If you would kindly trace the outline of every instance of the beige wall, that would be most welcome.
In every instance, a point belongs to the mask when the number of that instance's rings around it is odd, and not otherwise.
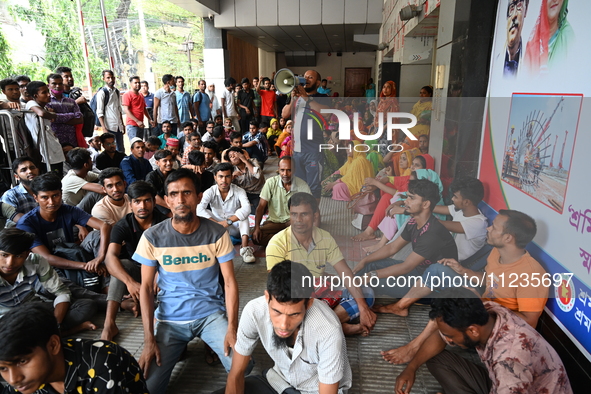
[[[333,51],[329,57],[327,52],[321,52],[316,54],[316,67],[294,67],[290,68],[294,73],[302,75],[309,69],[313,69],[319,72],[323,78],[332,77],[332,81],[328,85],[332,90],[333,93],[337,91],[341,97],[344,93],[345,77],[345,68],[354,67],[371,67],[373,74],[376,62],[376,52],[343,52],[341,57],[337,56]],[[277,69],[286,68],[285,57],[283,53],[277,53]]]
[[[259,48],[258,50],[259,76],[265,76],[271,78],[272,74],[277,70],[276,65],[276,54],[273,52],[269,52]]]

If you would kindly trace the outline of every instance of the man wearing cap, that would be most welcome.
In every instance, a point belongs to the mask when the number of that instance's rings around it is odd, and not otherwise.
[[[148,160],[144,159],[145,145],[142,139],[138,137],[136,137],[131,140],[131,154],[122,160],[120,166],[124,174],[128,186],[138,180],[144,180],[147,174],[153,170]]]

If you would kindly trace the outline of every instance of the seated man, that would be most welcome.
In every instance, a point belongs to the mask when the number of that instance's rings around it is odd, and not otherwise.
[[[164,199],[165,192],[164,187],[166,179],[171,172],[174,171],[173,166],[173,155],[169,150],[163,149],[165,150],[158,150],[154,156],[157,165],[157,169],[149,173],[146,178],[146,181],[154,187],[156,191],[155,202],[157,210],[166,215],[170,214],[170,209]]]
[[[158,137],[161,143],[160,148],[161,149],[165,149],[167,144],[167,141],[169,138],[178,139],[177,135],[176,134],[172,132],[172,125],[170,121],[165,120],[161,125],[162,135],[161,133]]]
[[[153,170],[148,160],[144,159],[145,147],[143,140],[138,137],[134,137],[131,141],[131,154],[122,160],[120,167],[124,175],[128,186],[139,180],[145,180],[146,176]]]
[[[17,224],[17,228],[35,234],[36,238],[31,248],[33,252],[42,256],[55,268],[63,270],[64,275],[80,286],[87,287],[88,283],[97,283],[97,276],[106,275],[107,271],[103,263],[110,238],[111,226],[93,217],[80,209],[62,203],[62,183],[54,173],[47,173],[35,178],[32,183],[31,188],[36,201],[40,205],[23,216]],[[76,242],[73,232],[73,228],[76,224],[83,227],[87,225],[100,231],[100,245],[94,259],[87,262],[67,260],[54,254],[55,247],[68,243]],[[91,248],[89,244],[92,240],[92,236],[87,236],[81,246],[89,252]],[[86,271],[89,275],[78,275],[77,270]],[[81,277],[86,276],[87,284]]]
[[[265,179],[259,163],[256,159],[246,159],[240,148],[233,147],[227,150],[226,158],[234,167],[233,178],[233,183],[242,188],[246,191],[249,200],[251,204],[251,214],[255,214],[260,198],[260,193],[265,183]]]
[[[68,160],[72,169],[66,174],[62,180],[63,202],[68,205],[75,206],[82,202],[83,198],[90,192],[96,193],[103,196],[105,193],[101,185],[97,183],[99,175],[91,171],[93,166],[90,152],[83,148],[74,148],[67,153]],[[94,198],[98,197],[96,194]]]
[[[485,244],[488,224],[487,219],[480,211],[477,206],[481,201],[484,195],[484,189],[482,184],[478,179],[470,177],[456,178],[449,187],[452,192],[452,205],[446,206],[436,205],[433,212],[437,214],[452,216],[452,221],[438,220],[447,230],[455,234],[455,241],[458,252],[459,261],[463,262],[479,251]],[[380,313],[391,313],[401,316],[407,316],[409,307],[420,299],[428,296],[431,292],[431,286],[434,282],[428,281],[429,278],[438,277],[442,279],[446,276],[454,277],[458,275],[452,268],[435,262],[429,266],[422,275],[423,281],[422,286],[418,285],[414,287],[401,299],[396,303],[377,307],[375,310]],[[404,213],[404,208],[393,208],[390,212],[395,214]],[[443,288],[437,285],[438,289]]]
[[[216,166],[213,172],[216,185],[212,186],[203,193],[203,196],[197,208],[197,214],[201,217],[211,220],[226,228],[231,237],[241,240],[241,244],[240,255],[245,263],[252,263],[257,262],[252,247],[248,246],[249,240],[249,219],[250,205],[245,191],[232,183],[232,176],[233,168],[231,164],[227,163],[221,163]]]
[[[212,134],[213,140],[217,145],[219,151],[222,151],[226,149],[230,148],[230,144],[228,140],[226,138],[226,133],[222,126],[216,126]]]
[[[71,304],[71,292],[63,283],[46,259],[36,254],[29,253],[36,235],[15,228],[0,229],[0,316],[15,308],[21,307],[31,302],[38,303],[48,310],[52,311],[63,333],[70,335],[83,330],[88,330],[97,328],[90,321],[96,310],[96,305],[91,299],[77,300]],[[37,294],[36,285],[40,285],[54,298],[54,302],[44,302]]]
[[[267,280],[267,288],[264,295],[249,302],[245,307],[241,316],[231,369],[227,380],[226,393],[262,394],[300,393],[304,394],[319,393],[344,393],[351,387],[352,375],[348,358],[345,339],[339,328],[339,322],[325,303],[311,298],[313,289],[310,281],[307,286],[302,286],[311,275],[307,268],[301,264],[284,261],[272,267]],[[262,375],[250,375],[245,378],[244,374],[259,339],[268,354],[274,360],[274,366]],[[224,388],[215,393],[224,393]]]
[[[145,151],[144,158],[148,160],[150,160],[158,149],[159,151],[161,143],[157,136],[149,136],[145,143]]]
[[[483,302],[466,289],[457,288],[446,291],[445,298],[438,298],[433,301],[429,317],[436,325],[437,329],[421,347],[416,356],[396,379],[395,392],[400,393],[409,393],[413,385],[418,367],[426,362],[429,370],[442,386],[445,393],[494,393],[498,394],[523,393],[569,394],[573,392],[564,366],[556,352],[536,330],[512,312],[494,302]],[[452,352],[444,350],[447,344],[467,349],[475,349],[485,366],[478,365]]]
[[[205,142],[206,142],[213,139],[213,131],[215,126],[216,126],[214,122],[213,121],[209,121],[206,123],[205,132],[202,136],[202,141]]]
[[[189,143],[188,147],[184,149],[184,152],[181,161],[181,165],[183,166],[189,164],[189,160],[188,159],[189,153],[195,150],[200,150],[201,146],[201,137],[198,132],[191,132],[187,138]]]
[[[298,192],[293,194],[288,203],[291,220],[291,225],[278,233],[270,240],[266,250],[267,267],[270,271],[274,266],[284,260],[289,260],[304,264],[316,279],[324,276],[326,264],[330,264],[336,271],[339,278],[349,278],[341,295],[327,294],[326,286],[316,286],[322,288],[315,294],[322,298],[336,300],[331,304],[341,323],[345,335],[353,335],[357,334],[368,335],[375,325],[376,315],[369,309],[374,300],[372,289],[364,289],[365,293],[359,288],[352,285],[353,274],[334,239],[328,232],[314,226],[314,222],[318,220],[319,210],[315,198],[309,193]],[[354,322],[359,318],[359,323]]]
[[[267,157],[267,153],[263,134],[259,132],[258,125],[257,121],[252,120],[249,125],[249,132],[244,134],[242,142],[243,143],[243,147],[249,154],[253,158],[259,161],[261,165],[266,161]]]
[[[125,153],[117,151],[116,148],[115,136],[111,133],[103,133],[100,138],[104,151],[97,156],[96,161],[96,169],[101,170],[111,167],[119,167],[122,160],[126,157]]]
[[[215,351],[227,371],[231,368],[230,347],[234,348],[238,323],[238,287],[234,274],[233,258],[235,253],[228,234],[223,227],[209,220],[202,220],[195,214],[202,195],[199,180],[194,173],[186,169],[179,169],[168,176],[165,185],[165,200],[172,209],[174,216],[146,230],[140,240],[132,259],[142,264],[140,299],[144,329],[144,347],[139,362],[145,374],[150,394],[160,394],[165,392],[173,369],[188,342],[198,336]],[[158,295],[159,305],[154,315],[154,280],[158,272],[157,284],[160,291]],[[159,322],[154,331],[154,317]]]
[[[137,362],[129,352],[116,344],[108,341],[75,339],[61,340],[58,324],[52,313],[37,303],[33,303],[11,311],[0,319],[0,373],[9,385],[2,393],[11,394],[30,394],[35,393],[46,394],[65,393],[69,394],[80,393],[147,393],[146,384]]]
[[[243,153],[247,160],[251,159],[248,153],[244,148],[243,150],[242,141],[242,133],[238,132],[232,132],[230,135],[230,147],[236,147],[241,149]],[[227,149],[223,150],[221,156],[221,162],[227,162],[229,161],[225,159],[227,152],[228,147]]]
[[[487,230],[487,243],[494,247],[486,259],[485,273],[475,272],[464,267],[453,259],[444,259],[440,263],[452,269],[459,275],[471,278],[475,275],[480,282],[485,275],[486,281],[486,287],[483,300],[492,300],[509,309],[535,328],[547,301],[548,293],[548,288],[542,286],[512,287],[508,283],[500,282],[500,276],[519,275],[524,274],[530,277],[538,276],[543,277],[546,272],[542,266],[525,250],[526,245],[533,240],[537,230],[535,221],[530,217],[522,212],[511,210],[501,210]],[[423,342],[436,330],[436,325],[431,320],[422,332],[408,344],[400,348],[381,353],[388,362],[399,364],[407,362],[413,358]]]
[[[404,203],[406,211],[410,214],[411,218],[398,238],[361,260],[352,271],[360,276],[367,274],[373,279],[377,277],[377,281],[371,283],[376,292],[396,298],[403,297],[415,284],[413,277],[421,276],[428,266],[446,258],[457,259],[458,252],[453,238],[449,232],[432,213],[436,203],[440,200],[439,189],[436,184],[426,179],[410,180],[408,187],[408,196]],[[412,253],[403,261],[390,258],[410,242],[412,246]],[[406,276],[405,280],[398,281],[395,286],[391,286],[390,278],[399,276]]]
[[[208,141],[202,144],[201,150],[205,156],[205,166],[207,171],[213,172],[213,170],[219,162],[218,155],[218,148],[217,144],[213,141]]]
[[[265,184],[261,192],[258,206],[256,209],[254,231],[252,235],[253,241],[256,245],[266,246],[271,238],[278,232],[286,228],[290,225],[290,213],[288,207],[288,199],[295,193],[300,192],[311,193],[311,192],[306,182],[292,174],[291,163],[291,157],[285,156],[280,159],[278,164],[279,170],[279,175],[274,176],[266,180]],[[268,218],[262,226],[260,224],[267,209],[269,213]]]
[[[15,223],[26,213],[34,209],[37,205],[31,189],[31,184],[34,178],[39,175],[39,169],[30,157],[24,156],[14,160],[12,164],[12,169],[16,180],[18,184],[5,192],[2,196],[1,201],[5,204],[13,206],[18,214],[13,218],[13,223]]]
[[[110,242],[105,261],[106,266],[111,276],[107,300],[107,308],[104,326],[101,336],[102,340],[112,340],[119,332],[116,322],[116,316],[120,306],[133,311],[134,316],[138,316],[140,309],[139,297],[141,277],[141,265],[131,258],[144,231],[152,226],[164,221],[167,217],[154,208],[156,192],[152,186],[144,181],[137,181],[127,189],[132,211],[114,225],[111,234]],[[122,303],[123,297],[128,291],[131,296],[131,302]]]
[[[195,131],[193,122],[189,121],[184,123],[183,122],[182,128],[183,134],[180,136],[179,141],[179,148],[181,152],[184,152],[187,147],[190,146],[190,138],[189,136]]]
[[[202,187],[205,191],[215,184],[213,173],[205,170],[205,156],[203,152],[199,151],[192,151],[189,155],[189,165],[183,167],[191,170],[197,175],[201,182]]]
[[[112,226],[126,215],[131,212],[129,200],[125,192],[127,185],[123,173],[120,168],[111,167],[102,171],[99,176],[99,182],[102,186],[106,196],[96,203],[91,212],[92,216]]]

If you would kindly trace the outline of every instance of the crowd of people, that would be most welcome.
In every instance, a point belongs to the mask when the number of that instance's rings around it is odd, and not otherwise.
[[[195,94],[185,91],[184,77],[162,76],[162,88],[151,94],[148,83],[135,76],[130,78],[130,91],[119,93],[112,70],[102,71],[105,84],[89,102],[75,86],[69,67],[60,67],[43,82],[20,77],[0,81],[6,100],[0,104],[22,118],[39,156],[18,156],[11,166],[16,185],[2,194],[0,210],[8,225],[0,231],[0,373],[8,384],[2,393],[165,393],[174,367],[193,338],[200,337],[206,345],[206,362],[221,363],[228,373],[227,384],[219,393],[346,393],[353,385],[345,336],[371,336],[381,312],[405,316],[415,302],[432,298],[430,319],[423,332],[407,345],[381,353],[388,363],[409,363],[396,380],[396,393],[410,393],[419,367],[425,363],[447,393],[507,393],[526,392],[571,393],[569,379],[558,355],[535,329],[548,297],[548,288],[530,286],[508,287],[497,278],[511,273],[544,275],[544,268],[524,249],[536,234],[536,222],[523,212],[502,209],[491,224],[478,208],[485,186],[474,177],[458,177],[449,186],[449,205],[444,204],[445,191],[428,150],[432,87],[424,86],[412,111],[418,122],[408,133],[383,134],[386,112],[399,112],[395,82],[386,81],[377,99],[328,98],[326,82],[315,69],[304,73],[305,85],[295,87],[288,98],[276,93],[269,77],[243,78],[237,90],[236,80],[228,78],[218,106],[214,90],[202,80]],[[357,209],[361,231],[351,242],[368,241],[381,231],[381,240],[365,249],[366,255],[351,269],[334,237],[322,228],[321,195],[370,209],[366,212]],[[256,263],[255,246],[265,251],[268,275],[265,293],[248,302],[239,317],[239,287],[232,264],[237,250],[244,263]],[[115,320],[121,309],[142,317],[144,345],[139,361],[112,341],[120,333]],[[338,118],[327,116],[324,122],[307,122],[330,104],[346,113],[362,136],[377,136],[372,144],[357,134],[349,141],[339,140]],[[259,340],[275,364],[261,375],[253,375],[253,352]],[[98,312],[106,316],[99,340],[64,339],[84,330],[98,329],[92,321]],[[484,364],[478,365],[444,349],[448,344],[476,350]],[[434,277],[477,278],[466,286],[435,285]],[[277,175],[266,178],[263,172],[269,156],[277,156]],[[345,284],[335,289],[327,279],[329,265]],[[396,303],[379,305],[374,302],[380,294],[399,299]],[[391,279],[404,279],[405,285],[391,286]],[[130,154],[125,153],[124,134],[129,138]],[[402,149],[384,150],[379,147],[394,144]],[[376,88],[371,80],[365,91]]]

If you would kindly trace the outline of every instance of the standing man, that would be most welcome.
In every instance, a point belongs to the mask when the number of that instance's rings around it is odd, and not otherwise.
[[[240,127],[239,118],[238,112],[237,112],[234,100],[234,92],[236,81],[234,78],[230,77],[224,81],[225,89],[222,96],[221,101],[221,106],[224,119],[229,118],[231,121],[235,131],[241,131]]]
[[[190,121],[191,118],[194,118],[194,113],[192,100],[191,95],[189,92],[184,91],[184,85],[185,81],[182,76],[176,76],[176,89],[175,93],[176,97],[176,105],[177,105],[179,121],[178,124],[182,124],[186,122]]]
[[[28,76],[24,75],[20,75],[15,78],[15,79],[18,84],[21,97],[20,98],[21,106],[25,106],[28,100],[27,97],[27,89],[26,91],[27,86],[31,81],[31,80]]]
[[[275,92],[270,89],[271,82],[269,78],[263,76],[262,82],[257,89],[257,93],[260,95],[261,99],[261,124],[266,123],[264,124],[271,125],[272,118],[277,118],[277,96]]]
[[[254,120],[255,115],[254,110],[254,93],[251,89],[250,82],[248,78],[243,78],[241,82],[242,88],[238,93],[237,98],[237,106],[239,111],[240,119],[240,130],[243,131],[247,130],[251,121]]]
[[[199,88],[199,91],[195,93],[193,98],[194,106],[194,110],[197,119],[199,123],[199,131],[202,135],[205,131],[205,126],[207,121],[211,120],[211,100],[205,89],[206,88],[206,84],[205,80],[200,80],[198,84]]]
[[[144,138],[144,116],[148,119],[151,126],[154,127],[155,123],[146,108],[144,97],[139,93],[140,87],[140,78],[137,76],[132,76],[129,80],[131,89],[124,94],[122,99],[123,105],[126,115],[126,130],[130,141],[137,137],[143,140]]]
[[[131,142],[131,155],[123,159],[120,166],[123,172],[127,185],[131,185],[138,180],[145,180],[145,178],[152,170],[152,166],[148,160],[144,159],[145,145],[143,141],[140,138],[136,137]]]
[[[322,154],[319,150],[319,146],[324,143],[322,128],[320,124],[314,120],[310,110],[318,112],[328,107],[313,99],[317,97],[326,97],[326,95],[318,93],[317,89],[320,85],[321,77],[317,71],[313,70],[308,70],[304,75],[306,82],[304,87],[299,85],[294,88],[292,92],[292,100],[290,105],[285,105],[282,112],[282,117],[286,119],[292,119],[294,122],[293,137],[294,141],[294,150],[293,157],[295,174],[305,180],[310,187],[313,196],[320,202],[321,186],[321,182],[320,178],[321,174],[320,164],[322,160]],[[308,118],[312,120],[313,134],[312,140],[308,140],[307,135]]]
[[[211,110],[212,118],[214,118],[219,115],[221,115],[221,110],[219,102],[216,94],[215,93],[215,85],[211,83],[208,87],[208,91],[207,92],[209,96],[211,104]]]
[[[76,148],[78,145],[76,134],[76,125],[83,123],[82,113],[74,100],[63,96],[64,88],[63,79],[60,74],[52,73],[47,78],[48,86],[50,90],[51,100],[45,107],[56,114],[56,119],[50,123],[54,133],[58,138],[61,143],[69,143]]]
[[[322,79],[321,84],[321,85],[318,89],[318,93],[320,94],[324,94],[328,96],[330,96],[331,92],[331,89],[327,87],[327,83],[328,83],[327,79]]]
[[[119,89],[115,88],[115,78],[112,70],[103,70],[102,75],[106,86],[101,89],[97,92],[96,107],[96,113],[104,133],[109,132],[115,136],[116,148],[119,152],[125,152],[123,137],[125,130],[123,124],[121,101]]]
[[[238,324],[238,287],[234,274],[233,258],[235,253],[229,236],[223,227],[209,220],[203,220],[195,214],[202,195],[199,178],[188,169],[179,169],[168,176],[165,183],[166,195],[164,199],[173,212],[173,217],[144,231],[132,259],[142,264],[142,278],[140,296],[145,343],[140,360],[140,366],[147,377],[149,392],[153,394],[164,394],[173,369],[188,342],[198,336],[216,352],[228,372],[231,366],[230,348],[234,349]],[[158,272],[157,284],[160,289],[158,308],[154,314],[154,280]],[[154,317],[158,322],[155,332]],[[220,273],[223,278],[223,288],[220,281]]]
[[[6,97],[7,101],[1,103],[4,105],[0,108],[8,108],[17,110],[21,108],[19,86],[17,82],[13,79],[7,78],[0,81],[0,88],[2,92]]]
[[[84,136],[89,136],[93,134],[95,123],[95,114],[90,107],[86,98],[83,93],[82,89],[74,86],[75,82],[72,74],[72,70],[68,67],[63,66],[57,68],[55,72],[62,76],[64,85],[64,90],[63,95],[74,100],[79,107],[82,113],[84,121],[82,131]]]
[[[312,275],[305,266],[286,260],[273,267],[269,274],[264,295],[249,302],[242,312],[232,366],[227,380],[226,393],[268,394],[295,393],[310,394],[314,393],[331,394],[347,392],[352,383],[352,375],[347,353],[346,342],[339,326],[339,321],[324,302],[311,298],[313,289],[308,279]],[[244,377],[251,357],[259,340],[275,364],[262,375],[252,375]],[[218,394],[224,393],[223,389],[214,393]]]
[[[179,120],[178,108],[176,104],[176,95],[172,88],[175,85],[174,78],[171,74],[166,74],[162,77],[163,87],[154,94],[154,110],[153,119],[158,122],[159,130],[161,130],[163,122],[168,121],[171,126],[171,132],[175,137],[177,134],[177,127]],[[160,115],[160,121],[159,118],[159,113]]]
[[[156,124],[157,119],[153,117],[154,94],[149,91],[149,85],[148,81],[143,80],[145,81],[141,81],[141,87],[140,92],[144,98],[144,99],[149,116],[149,119],[152,119]],[[146,139],[150,136],[158,136],[158,128],[154,127],[149,124],[148,127],[148,134],[145,135]]]

